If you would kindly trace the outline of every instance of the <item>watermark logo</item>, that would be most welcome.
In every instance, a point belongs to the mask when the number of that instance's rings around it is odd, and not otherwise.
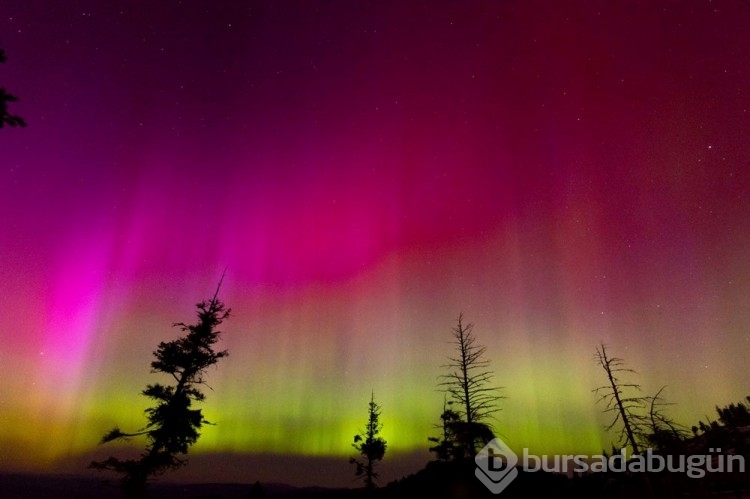
[[[597,455],[592,456],[582,455],[571,455],[537,456],[528,453],[528,449],[524,448],[520,467],[526,472],[542,471],[559,473],[626,472],[681,472],[692,478],[703,478],[707,473],[720,472],[745,472],[745,458],[741,455],[723,455],[720,448],[710,448],[708,454],[665,456],[654,454],[650,448],[643,454],[628,457],[624,448],[620,453],[611,456]],[[495,437],[475,457],[476,468],[475,475],[493,494],[500,494],[518,475],[519,457],[501,440]]]
[[[498,494],[504,490],[518,475],[518,470],[515,468],[518,463],[518,457],[500,438],[495,438],[488,443],[475,457],[475,462],[477,466],[475,474],[480,481],[494,494]]]
[[[524,447],[523,452],[522,466],[524,470],[532,472],[540,470],[559,473],[624,472],[636,473],[641,472],[649,472],[656,473],[664,471],[684,473],[691,478],[703,478],[707,473],[739,471],[745,473],[745,461],[743,455],[727,455],[721,454],[721,448],[709,448],[709,454],[679,455],[669,455],[665,456],[654,454],[651,448],[646,449],[645,453],[628,456],[624,447],[619,453],[611,456],[597,455],[590,456],[582,455],[571,455],[539,456],[531,455]]]

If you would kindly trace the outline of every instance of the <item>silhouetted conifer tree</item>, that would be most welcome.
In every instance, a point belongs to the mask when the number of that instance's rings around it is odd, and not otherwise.
[[[365,430],[354,436],[353,446],[365,460],[361,461],[353,457],[350,459],[350,463],[356,465],[356,476],[363,476],[365,485],[368,489],[375,488],[375,479],[379,476],[374,470],[375,464],[383,459],[387,445],[386,441],[379,435],[382,425],[379,421],[381,412],[381,408],[374,400],[374,395],[372,393],[368,408],[368,421]]]
[[[215,351],[214,346],[221,334],[216,328],[228,317],[230,312],[218,298],[219,287],[212,299],[198,304],[198,322],[194,325],[179,323],[173,324],[186,333],[184,337],[168,342],[161,342],[153,355],[157,358],[151,364],[152,373],[165,373],[173,378],[173,384],[169,385],[159,383],[148,385],[142,393],[157,404],[145,410],[148,422],[143,430],[133,433],[126,433],[116,427],[102,437],[102,443],[143,435],[147,438],[148,444],[139,459],[120,459],[111,457],[103,461],[92,462],[90,466],[95,469],[116,471],[122,475],[122,484],[127,494],[136,497],[144,495],[148,479],[170,469],[178,468],[187,462],[182,456],[187,454],[189,446],[197,441],[202,424],[212,424],[203,418],[201,409],[192,408],[193,402],[202,402],[205,397],[199,388],[205,381],[206,370],[228,354],[226,350]]]
[[[736,404],[732,403],[722,408],[716,406],[716,411],[719,416],[719,420],[727,427],[733,428],[750,427],[750,395],[744,399],[747,403],[740,402]]]
[[[428,441],[436,444],[428,449],[434,453],[439,461],[445,462],[452,461],[458,458],[462,455],[462,449],[458,441],[458,437],[455,432],[457,424],[461,422],[460,416],[456,411],[452,410],[453,401],[444,400],[443,411],[440,417],[442,422],[436,426],[440,429],[441,433],[440,437],[428,437]]]
[[[720,448],[727,452],[743,455],[750,459],[750,396],[747,396],[744,402],[732,403],[723,407],[715,407],[718,416],[718,420],[709,421],[707,424],[701,421],[698,426],[693,427],[694,436],[703,442],[703,451],[712,448]]]

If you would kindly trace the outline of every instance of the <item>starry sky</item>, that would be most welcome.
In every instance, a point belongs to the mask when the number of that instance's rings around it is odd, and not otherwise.
[[[141,428],[148,401],[138,392],[159,378],[148,371],[154,348],[180,334],[171,323],[193,321],[196,302],[211,296],[225,268],[221,297],[234,313],[221,327],[229,356],[210,371],[204,414],[212,422],[190,453],[195,463],[175,476],[198,480],[270,480],[301,484],[352,484],[351,438],[365,424],[371,391],[382,406],[383,437],[389,442],[382,475],[390,480],[424,465],[444,400],[436,382],[451,351],[450,333],[460,312],[473,326],[504,396],[494,425],[512,448],[537,453],[598,453],[615,439],[592,390],[605,381],[592,358],[600,341],[631,367],[648,395],[666,384],[673,417],[689,426],[750,393],[750,77],[750,4],[739,1],[631,1],[191,2],[9,0],[0,11],[0,44],[9,60],[0,67],[0,85],[21,99],[9,109],[27,120],[28,127],[0,129],[0,366],[0,470],[80,471],[93,456],[140,450],[142,441],[123,449],[96,445],[110,427]]]

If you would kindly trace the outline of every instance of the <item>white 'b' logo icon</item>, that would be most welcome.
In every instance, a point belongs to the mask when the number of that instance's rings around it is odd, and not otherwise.
[[[477,467],[475,474],[480,481],[494,494],[499,494],[517,477],[518,473],[516,466],[518,462],[518,457],[502,440],[496,438],[491,441],[476,455],[475,460]]]

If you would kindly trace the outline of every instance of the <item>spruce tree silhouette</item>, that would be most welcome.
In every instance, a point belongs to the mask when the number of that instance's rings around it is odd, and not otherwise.
[[[228,354],[226,350],[215,352],[214,347],[221,333],[215,329],[229,316],[230,312],[218,298],[221,281],[215,294],[210,300],[197,304],[198,323],[194,325],[180,323],[172,324],[187,334],[175,340],[160,343],[154,354],[156,360],[151,362],[151,372],[169,374],[174,380],[174,384],[167,385],[159,383],[148,385],[141,393],[157,404],[145,410],[148,422],[142,430],[128,434],[116,427],[103,436],[101,443],[138,436],[146,436],[148,443],[140,458],[122,460],[114,457],[90,463],[91,468],[102,470],[111,470],[121,474],[121,485],[129,497],[145,496],[148,480],[153,477],[186,464],[186,459],[181,455],[187,455],[189,447],[197,441],[202,424],[212,424],[204,419],[201,409],[192,409],[193,402],[201,402],[206,398],[198,387],[205,383],[206,370]]]
[[[354,436],[353,446],[364,459],[364,462],[352,457],[349,462],[356,465],[356,476],[363,476],[366,489],[371,489],[376,486],[375,481],[379,474],[374,471],[375,464],[383,459],[387,445],[386,441],[379,435],[382,425],[379,421],[381,411],[381,407],[374,400],[374,393],[372,393],[368,408],[368,421],[365,430]]]
[[[463,324],[463,314],[459,314],[457,326],[453,328],[453,343],[458,353],[453,357],[449,357],[449,363],[443,366],[450,372],[440,376],[439,386],[454,403],[451,409],[442,413],[441,418],[447,426],[445,435],[454,440],[442,446],[441,451],[448,450],[453,453],[455,459],[473,459],[479,449],[494,437],[489,421],[497,410],[497,402],[505,397],[499,395],[500,388],[491,385],[494,373],[488,369],[489,361],[483,358],[486,347],[477,345],[473,330],[473,324]],[[455,419],[455,414],[459,415],[459,420]]]
[[[8,103],[17,102],[18,98],[14,95],[7,92],[5,88],[0,87],[0,128],[2,128],[6,125],[14,127],[17,126],[25,127],[26,123],[21,117],[10,114],[8,110]],[[0,63],[5,63],[7,59],[4,50],[0,49]]]

